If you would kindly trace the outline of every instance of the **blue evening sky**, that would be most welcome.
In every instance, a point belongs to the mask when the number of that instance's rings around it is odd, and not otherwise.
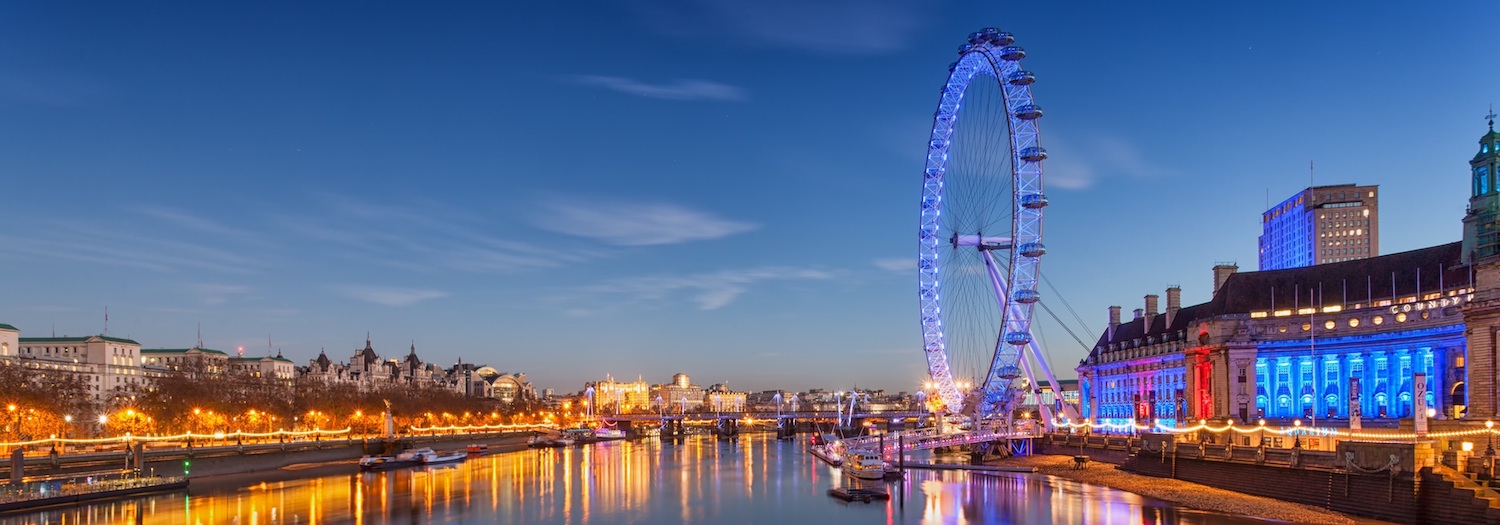
[[[0,10],[0,317],[30,336],[99,334],[107,306],[110,332],[152,347],[190,347],[200,324],[206,346],[261,356],[269,343],[303,365],[323,348],[342,361],[370,334],[382,355],[399,357],[413,341],[426,360],[450,365],[457,358],[526,373],[538,387],[570,391],[604,375],[661,382],[677,371],[739,389],[880,387],[908,391],[924,379],[914,265],[922,158],[939,87],[966,34],[990,24],[1015,33],[1035,74],[1047,161],[1046,273],[1097,336],[1109,304],[1138,308],[1142,296],[1181,283],[1186,305],[1208,300],[1216,260],[1254,270],[1260,211],[1306,185],[1313,160],[1318,184],[1352,182],[1381,185],[1381,247],[1386,254],[1457,240],[1467,196],[1467,169],[1488,105],[1500,98],[1495,39],[1500,5],[1492,2],[1182,2],[1178,3],[781,0],[598,1],[594,2],[393,3],[7,2]],[[1065,376],[1085,351],[1048,318],[1038,333]]]

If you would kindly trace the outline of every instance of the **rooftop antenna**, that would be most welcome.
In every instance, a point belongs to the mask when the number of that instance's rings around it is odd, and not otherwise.
[[[109,319],[108,312],[108,308],[106,305],[104,313],[104,328],[103,335],[108,335],[109,331],[108,327]]]
[[[201,336],[201,322],[199,322],[197,326],[197,344],[196,348],[203,349],[203,342]]]

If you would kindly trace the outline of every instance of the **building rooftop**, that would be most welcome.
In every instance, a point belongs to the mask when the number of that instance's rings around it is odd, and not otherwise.
[[[101,335],[91,335],[93,336],[71,337],[34,337],[20,338],[20,342],[31,343],[72,343],[87,342],[96,338],[100,340],[125,344],[139,345],[139,343],[131,339],[119,338]]]
[[[227,356],[228,354],[222,351],[204,348],[198,348],[173,349],[142,349],[141,353],[156,353],[160,354],[175,353],[180,354],[189,352],[191,350],[196,350],[202,353],[208,354],[223,355]]]
[[[1338,305],[1396,300],[1472,284],[1469,268],[1460,264],[1461,243],[1455,242],[1427,248],[1356,260],[1287,269],[1233,273],[1209,302],[1181,308],[1168,325],[1168,316],[1160,312],[1156,316],[1124,320],[1112,333],[1105,331],[1098,340],[1091,356],[1113,343],[1148,338],[1147,344],[1176,338],[1197,320],[1228,314],[1243,314],[1328,305]]]
[[[0,330],[19,331],[16,327],[8,324],[0,323]]]

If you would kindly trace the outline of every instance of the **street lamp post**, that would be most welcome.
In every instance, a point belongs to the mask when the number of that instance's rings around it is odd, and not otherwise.
[[[1493,428],[1495,424],[1493,420],[1488,420],[1485,424],[1488,436],[1488,443],[1485,455],[1493,461],[1493,457],[1497,454],[1494,447],[1494,432]]]

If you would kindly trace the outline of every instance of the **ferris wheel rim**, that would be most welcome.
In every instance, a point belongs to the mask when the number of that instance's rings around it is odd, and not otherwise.
[[[1004,93],[1012,187],[1011,247],[1003,278],[1007,287],[1001,299],[1001,334],[981,388],[986,393],[983,402],[992,402],[999,390],[1010,387],[1010,380],[1000,377],[1002,367],[1014,375],[1017,364],[1005,362],[1024,358],[1019,348],[1009,352],[1007,346],[1030,343],[1031,304],[1036,300],[1036,281],[1039,277],[1040,255],[1045,252],[1041,243],[1042,209],[1047,202],[1042,191],[1041,161],[1046,153],[1041,149],[1036,121],[1042,114],[1031,98],[1030,85],[1035,76],[1021,68],[1019,62],[1025,55],[1008,34],[988,29],[970,36],[970,43],[960,49],[960,59],[952,66],[934,117],[924,175],[919,253],[919,293],[925,352],[930,375],[941,399],[954,413],[962,409],[965,401],[956,386],[947,348],[948,334],[944,327],[941,247],[948,239],[940,238],[946,193],[945,181],[955,125],[959,121],[963,98],[977,75],[991,75]],[[957,248],[957,236],[951,240]]]

